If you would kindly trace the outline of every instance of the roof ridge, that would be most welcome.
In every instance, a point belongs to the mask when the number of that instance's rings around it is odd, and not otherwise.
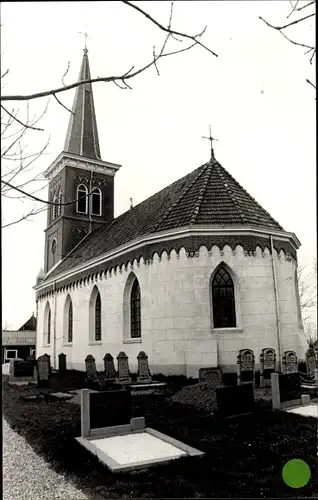
[[[247,219],[242,211],[242,210],[239,203],[234,194],[230,186],[225,182],[224,181],[224,186],[233,204],[241,218],[243,223],[244,224],[248,223]],[[218,166],[217,171],[223,182],[224,176],[222,172],[221,170],[220,172],[220,167],[223,168],[218,162],[217,168]]]
[[[256,199],[239,183],[223,166],[219,164],[220,166],[226,173],[234,182],[234,183],[238,185],[243,192],[250,198],[251,198],[258,207],[264,212],[265,212],[268,217],[284,231],[284,229],[279,223],[279,222],[274,219],[264,208],[260,203],[258,203]]]
[[[154,224],[152,232],[153,232],[157,231],[160,226],[168,216],[179,203],[181,200],[192,187],[205,171],[209,166],[209,163],[207,163],[202,166],[203,167],[201,172],[199,171],[198,173],[190,184],[185,186],[183,190],[173,204],[170,205],[167,210],[158,221]]]
[[[190,220],[190,224],[195,224],[204,196],[206,190],[211,176],[213,166],[214,166],[216,162],[211,161],[207,164],[207,168],[205,172],[207,173],[206,178],[204,181],[198,196],[196,205],[195,205],[192,216]]]

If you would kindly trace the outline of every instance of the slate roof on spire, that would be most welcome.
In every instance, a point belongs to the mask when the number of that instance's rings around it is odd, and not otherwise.
[[[81,156],[94,159],[101,159],[100,149],[98,135],[96,118],[94,105],[92,85],[89,82],[88,84],[77,86],[69,122],[64,149],[65,152],[72,153]],[[84,49],[82,63],[79,75],[78,82],[91,79],[87,49]]]
[[[88,261],[142,236],[185,226],[198,225],[224,227],[225,233],[227,227],[246,226],[265,229],[269,231],[284,231],[281,225],[272,218],[216,160],[212,159],[207,163],[127,211],[106,225],[101,227],[88,235],[61,263],[49,276],[50,278]]]

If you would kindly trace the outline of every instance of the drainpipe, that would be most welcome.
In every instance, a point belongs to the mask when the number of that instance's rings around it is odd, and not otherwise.
[[[270,243],[271,247],[272,263],[273,276],[274,288],[275,297],[276,313],[277,335],[278,351],[278,369],[280,372],[281,368],[281,364],[282,360],[281,353],[281,329],[280,316],[279,301],[277,287],[277,279],[275,263],[274,256],[273,237],[274,236],[270,235]]]
[[[57,305],[56,288],[56,284],[55,280],[53,284],[54,302],[54,312],[53,331],[53,369],[55,370],[57,369],[56,358],[56,325],[57,309]]]

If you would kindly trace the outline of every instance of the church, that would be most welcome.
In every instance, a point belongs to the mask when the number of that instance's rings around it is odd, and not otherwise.
[[[306,343],[303,329],[296,270],[299,241],[294,233],[288,232],[259,205],[215,158],[211,139],[211,157],[206,163],[114,219],[114,178],[121,165],[102,160],[91,83],[77,86],[63,151],[47,169],[49,210],[45,232],[44,268],[38,274],[35,288],[37,307],[37,356],[48,353],[55,369],[60,352],[66,354],[68,369],[85,370],[85,358],[89,354],[94,356],[98,370],[102,370],[104,354],[110,353],[115,360],[122,350],[128,355],[130,371],[137,371],[137,356],[141,350],[147,354],[152,374],[197,376],[200,367],[219,367],[224,372],[236,372],[237,355],[241,349],[253,349],[256,369],[259,365],[262,348],[274,348],[279,363],[285,351],[294,350],[299,360],[305,358]],[[90,79],[88,52],[85,47],[78,82]]]

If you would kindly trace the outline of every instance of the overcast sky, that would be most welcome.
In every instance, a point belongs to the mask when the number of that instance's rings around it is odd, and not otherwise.
[[[127,210],[131,196],[135,205],[209,160],[209,143],[200,137],[208,134],[208,127],[211,122],[213,134],[219,140],[215,145],[215,153],[218,160],[269,213],[288,231],[294,232],[303,244],[299,252],[300,260],[311,270],[316,253],[316,124],[314,90],[305,80],[314,78],[314,70],[302,48],[292,45],[277,32],[269,28],[260,20],[259,15],[275,24],[284,23],[290,10],[289,1],[175,2],[173,22],[174,29],[195,35],[208,25],[202,41],[216,53],[218,58],[198,47],[159,62],[160,77],[153,68],[130,82],[134,90],[121,90],[112,83],[98,83],[93,87],[102,159],[123,165],[115,179],[115,216]],[[137,68],[152,59],[153,44],[159,48],[165,35],[140,14],[120,2],[26,2],[2,4],[2,73],[9,67],[9,72],[2,84],[2,94],[26,94],[58,87],[70,61],[70,68],[65,80],[66,85],[77,80],[85,42],[79,32],[87,31],[90,66],[93,77],[125,73],[133,64]],[[46,213],[2,230],[2,322],[12,329],[20,327],[36,309],[34,286],[37,274],[44,262],[44,230],[46,226]],[[49,148],[21,182],[44,171],[63,149],[69,115],[52,97],[46,114],[39,124],[44,132],[30,131],[24,141],[29,154],[39,151],[50,137]],[[18,219],[34,205],[30,202],[2,198],[3,224]],[[140,6],[161,22],[168,23],[169,2],[141,2]],[[310,20],[297,26],[289,33],[305,44],[314,40],[314,23]],[[30,115],[40,115],[47,103],[47,98],[30,102]],[[43,181],[27,186],[33,191],[44,188],[36,194],[46,200],[47,192]],[[72,90],[58,95],[65,105],[71,107],[74,95]],[[24,119],[26,110],[21,102],[19,118]],[[171,50],[181,47],[179,42],[172,41]],[[16,103],[6,103],[10,110],[17,108]]]

